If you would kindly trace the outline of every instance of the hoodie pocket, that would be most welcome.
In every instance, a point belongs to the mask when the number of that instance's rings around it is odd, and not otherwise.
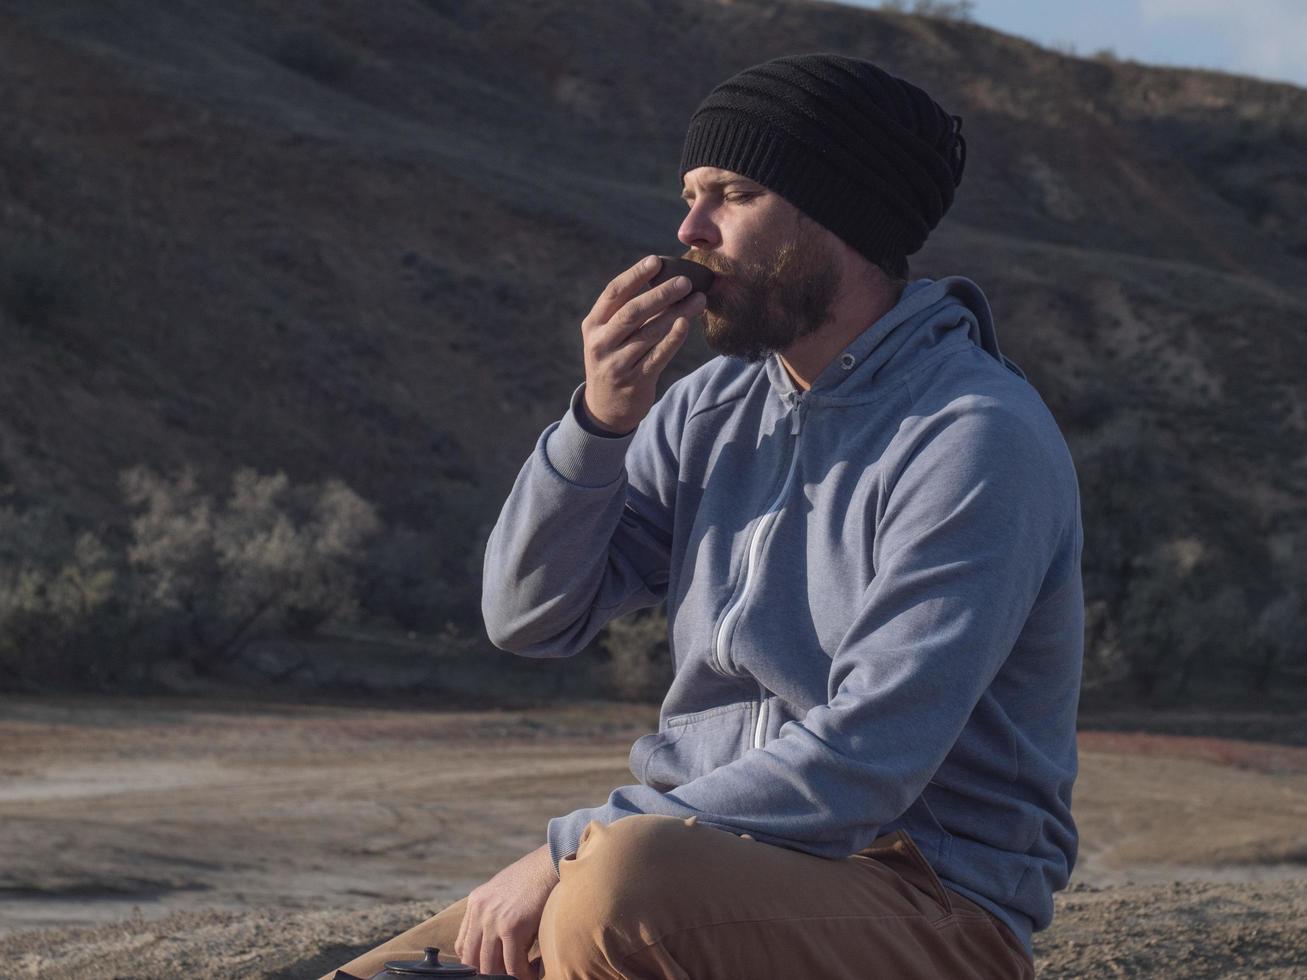
[[[642,737],[635,742],[630,753],[630,771],[641,783],[660,792],[666,792],[739,758],[750,746],[757,701],[749,700],[689,714],[668,716],[664,730]]]
[[[932,786],[928,785],[904,814],[903,821],[918,848],[931,864],[937,866],[947,861],[951,850],[952,836],[945,830],[926,797]]]

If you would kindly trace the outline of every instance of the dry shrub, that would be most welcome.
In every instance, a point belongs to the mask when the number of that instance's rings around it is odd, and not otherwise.
[[[911,13],[917,15],[964,22],[973,22],[976,3],[972,0],[914,0],[910,3],[906,0],[883,0],[879,9],[896,13]]]
[[[136,511],[128,528],[107,541],[91,530],[74,531],[52,510],[0,508],[0,688],[82,687],[148,680],[160,659],[181,660],[203,671],[237,655],[245,643],[259,635],[307,636],[324,627],[349,623],[357,617],[368,542],[382,527],[373,507],[337,479],[293,488],[283,472],[268,477],[246,468],[237,472],[225,501],[202,492],[189,467],[170,480],[142,466],[123,471],[119,481],[128,504]]]
[[[122,488],[129,502],[142,511],[131,523],[134,540],[126,553],[136,576],[139,601],[174,617],[185,632],[184,645],[201,658],[226,657],[257,632],[309,635],[323,625],[348,623],[355,618],[364,544],[382,528],[374,508],[336,478],[319,485],[292,488],[284,472],[266,477],[245,467],[234,475],[230,497],[220,506],[199,491],[193,472],[187,468],[172,481],[138,466],[122,474]]]
[[[52,514],[38,511],[23,516],[11,508],[0,509],[0,537],[7,545],[0,558],[0,687],[24,686],[28,680],[74,670],[82,683],[101,681],[103,671],[85,652],[112,633],[113,603],[119,579],[109,550],[94,532],[84,531],[77,535],[66,558],[51,560],[31,532],[50,525]]]

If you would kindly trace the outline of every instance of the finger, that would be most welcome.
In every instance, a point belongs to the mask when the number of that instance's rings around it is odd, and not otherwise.
[[[488,934],[482,938],[480,957],[478,969],[482,974],[503,974],[503,955],[501,947],[501,939],[497,936]]]
[[[470,950],[475,951],[479,956],[480,942],[480,931],[471,929],[473,916],[465,909],[458,936],[455,943],[455,952],[461,962],[468,963],[468,957],[464,954]]]
[[[609,282],[594,305],[589,319],[594,323],[599,324],[605,323],[661,269],[661,260],[654,256],[647,256]]]
[[[465,906],[464,914],[462,918],[454,945],[455,954],[461,957],[461,951],[463,947],[464,939],[468,929],[469,917]]]
[[[686,298],[693,293],[693,285],[690,279],[684,276],[677,276],[629,300],[608,322],[608,326],[615,324],[638,327],[675,303]]]
[[[535,980],[534,970],[529,960],[528,955],[529,946],[525,948],[516,943],[507,943],[505,946],[506,968],[504,972],[510,974],[519,980]]]
[[[663,314],[647,322],[624,343],[613,356],[613,367],[620,372],[630,371],[652,349],[666,338],[678,320],[692,318],[702,312],[706,306],[707,300],[703,293],[697,291],[674,305]]]
[[[649,351],[635,366],[646,377],[659,375],[664,369],[689,335],[690,323],[689,318],[681,317],[675,321],[665,337],[652,347]]]
[[[615,349],[652,318],[691,295],[692,285],[687,277],[678,276],[629,301],[606,323],[596,325],[591,339],[592,347],[598,352]]]

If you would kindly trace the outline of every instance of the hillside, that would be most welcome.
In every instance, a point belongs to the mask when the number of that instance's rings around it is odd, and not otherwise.
[[[923,86],[965,121],[969,165],[954,208],[912,266],[912,277],[966,274],[988,293],[1004,350],[1022,366],[1060,421],[1078,466],[1085,511],[1090,680],[1153,696],[1184,690],[1212,697],[1304,676],[1302,649],[1268,654],[1253,627],[1274,600],[1301,593],[1307,526],[1307,222],[1307,90],[1223,74],[1071,58],[976,25],[809,2],[642,0],[393,0],[385,4],[249,0],[142,5],[116,0],[2,0],[0,25],[0,507],[41,514],[61,535],[86,526],[121,544],[128,512],[116,480],[125,467],[196,468],[201,485],[219,491],[243,465],[305,483],[336,476],[377,507],[390,535],[407,534],[433,597],[400,626],[434,631],[445,619],[475,631],[481,548],[500,503],[541,428],[559,416],[582,375],[578,324],[607,280],[642,254],[677,250],[679,149],[692,109],[717,82],[748,65],[782,54],[827,49],[867,58]],[[692,340],[668,374],[678,377],[703,361],[706,348]]]

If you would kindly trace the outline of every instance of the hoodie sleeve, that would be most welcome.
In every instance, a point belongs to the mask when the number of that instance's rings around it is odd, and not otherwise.
[[[1038,600],[1058,589],[1079,587],[1078,494],[1069,455],[1062,456],[1019,415],[991,400],[967,395],[924,418],[904,440],[865,520],[872,534],[875,571],[857,615],[831,661],[827,703],[814,705],[802,720],[786,722],[774,740],[666,793],[638,783],[613,790],[605,803],[550,820],[547,834],[554,863],[574,853],[589,820],[604,824],[634,813],[666,814],[753,836],[756,840],[825,857],[840,858],[859,851],[914,802],[952,748],[977,703],[1007,658]]]
[[[680,393],[673,384],[633,433],[622,436],[601,435],[581,422],[584,383],[575,390],[567,414],[543,432],[519,474],[487,542],[483,575],[482,610],[489,638],[498,648],[532,658],[567,658],[582,650],[608,621],[636,609],[657,604],[666,596],[677,467],[676,454]]]

